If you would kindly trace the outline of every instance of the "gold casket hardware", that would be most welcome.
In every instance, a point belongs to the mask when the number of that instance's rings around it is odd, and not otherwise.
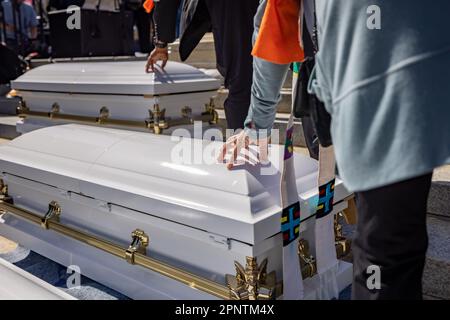
[[[29,112],[30,111],[25,101],[21,99],[19,102],[19,104],[16,109],[16,113],[20,116],[20,114],[25,114]]]
[[[335,241],[335,242],[337,257],[339,259],[346,256],[350,251],[351,249],[351,240],[350,240],[343,236],[342,228],[342,224],[339,221],[340,218],[344,218],[344,214],[340,212],[335,215],[334,221]]]
[[[146,250],[148,246],[149,242],[149,237],[143,230],[137,229],[132,232],[131,237],[132,237],[132,241],[128,249],[126,250],[125,255],[126,261],[131,264],[135,264],[135,253],[137,252],[141,254],[146,255]]]
[[[305,279],[311,277],[313,277],[317,272],[317,268],[316,259],[310,254],[309,245],[308,241],[304,239],[299,239],[298,244],[298,253],[300,266],[302,274],[302,278]]]
[[[55,221],[59,222],[59,218],[61,213],[61,208],[59,204],[55,201],[51,201],[48,206],[48,210],[46,214],[44,216],[41,221],[41,226],[45,229],[49,229],[48,224],[51,219]]]
[[[183,118],[185,118],[189,119],[190,122],[192,122],[192,108],[191,108],[188,106],[184,106],[181,110],[181,114]]]
[[[160,107],[158,103],[157,103],[153,105],[153,110],[149,110],[149,115],[150,117],[146,121],[147,128],[152,130],[156,134],[161,134],[163,130],[169,128],[169,123],[166,121],[165,116],[165,109],[160,109]]]
[[[11,202],[11,197],[9,197],[8,192],[8,185],[4,183],[3,179],[0,179],[0,201],[9,202]]]
[[[209,123],[212,124],[217,124],[219,120],[219,117],[217,112],[215,109],[215,107],[214,98],[210,98],[210,100],[209,104],[205,104],[205,112],[201,114],[203,115],[201,116],[211,116],[211,120],[209,120]]]
[[[53,118],[54,115],[59,113],[60,112],[60,108],[59,104],[55,102],[52,106],[51,111],[49,115],[50,118]]]
[[[246,257],[246,267],[244,268],[239,262],[235,261],[236,276],[226,274],[226,282],[229,289],[230,289],[231,299],[238,300],[265,300],[274,299],[277,295],[277,287],[280,289],[276,282],[276,275],[275,270],[268,274],[267,273],[267,266],[268,260],[264,259],[260,266],[258,266],[256,257]]]
[[[99,116],[96,121],[97,123],[101,124],[108,120],[108,119],[110,115],[109,110],[106,106],[102,106],[99,112]]]
[[[140,120],[130,120],[114,119],[110,117],[110,113],[107,107],[102,107],[99,116],[85,116],[62,113],[58,104],[54,103],[51,108],[50,112],[38,111],[31,110],[27,107],[26,102],[22,100],[17,108],[17,113],[19,117],[23,119],[30,118],[44,118],[57,121],[57,120],[83,124],[103,126],[130,128],[135,128],[145,130],[150,130],[157,134],[161,134],[163,130],[172,127],[192,124],[195,121],[207,122],[211,124],[218,124],[218,113],[215,111],[213,99],[209,104],[206,104],[206,111],[197,116],[186,116],[190,108],[183,107],[181,111],[181,118],[171,119],[165,117],[165,109],[160,109],[159,104],[155,104],[152,110],[149,110],[149,118]]]
[[[52,230],[67,237],[108,253],[122,259],[129,261],[130,255],[134,265],[138,265],[164,276],[184,284],[194,289],[199,290],[225,300],[231,299],[232,295],[229,288],[224,285],[173,266],[153,258],[146,256],[143,252],[148,244],[148,238],[142,230],[135,230],[132,234],[132,242],[129,248],[125,248],[108,240],[100,238],[81,230],[62,224],[55,217],[62,211],[57,202],[50,202],[48,217],[45,222],[46,230]],[[3,214],[10,214],[36,224],[41,225],[43,221],[42,217],[35,213],[17,206],[4,200],[0,200],[0,212]],[[129,255],[126,251],[130,251]]]

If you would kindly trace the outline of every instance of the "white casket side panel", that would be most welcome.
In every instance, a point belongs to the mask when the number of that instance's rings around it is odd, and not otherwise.
[[[31,70],[12,82],[13,89],[19,90],[48,92],[79,93],[127,95],[156,95],[217,90],[220,86],[220,81],[207,75],[199,70],[186,64],[175,62],[169,62],[164,70],[158,70],[154,73],[145,73],[145,61],[129,61],[125,62],[86,62],[49,64]]]
[[[0,166],[3,173],[24,177],[66,190],[83,194],[98,200],[118,205],[218,234],[225,235],[244,242],[253,244],[279,233],[279,169],[272,175],[260,175],[260,166],[248,165],[229,171],[224,164],[178,164],[171,161],[171,152],[178,142],[171,141],[171,137],[135,132],[76,125],[65,125],[42,129],[22,136],[6,145],[0,147]],[[313,196],[317,191],[317,162],[307,157],[296,154],[297,182],[302,200],[302,219],[307,218],[310,214],[304,193]],[[271,160],[276,167],[282,161],[282,147],[272,145]],[[193,148],[202,147],[209,142],[194,139]]]

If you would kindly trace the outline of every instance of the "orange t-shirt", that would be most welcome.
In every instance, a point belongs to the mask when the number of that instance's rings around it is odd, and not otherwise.
[[[143,6],[148,14],[149,13],[152,11],[152,10],[154,6],[154,1],[152,0],[146,0],[144,4],[143,5]]]
[[[258,36],[252,51],[252,55],[270,62],[281,64],[287,64],[293,62],[303,61],[304,57],[304,51],[300,43],[299,27],[301,11],[301,0],[268,0],[267,6],[262,20]]]

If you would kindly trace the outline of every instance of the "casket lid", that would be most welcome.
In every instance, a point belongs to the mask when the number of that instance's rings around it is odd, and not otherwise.
[[[191,66],[176,62],[168,62],[164,70],[159,69],[154,73],[145,73],[146,61],[118,61],[116,62],[91,62],[57,63],[44,65],[31,70],[12,82],[12,87],[17,90],[41,91],[48,92],[104,94],[137,95],[158,95],[184,93],[217,90],[220,86],[220,81]]]
[[[186,225],[248,243],[257,243],[280,232],[279,220],[280,165],[284,149],[277,145],[271,146],[270,159],[275,169],[271,175],[262,174],[261,166],[244,165],[229,171],[224,164],[211,161],[205,156],[207,163],[197,163],[185,164],[173,160],[182,145],[172,137],[136,132],[71,124],[45,128],[28,133],[0,147],[0,169],[3,173],[22,177],[83,195]],[[302,205],[303,216],[308,211],[307,200],[317,193],[317,161],[296,153],[295,158],[297,188]],[[190,142],[192,156],[200,153],[223,144],[188,138],[181,141]],[[336,185],[336,193],[342,186],[339,181]],[[337,199],[347,196],[336,194]]]

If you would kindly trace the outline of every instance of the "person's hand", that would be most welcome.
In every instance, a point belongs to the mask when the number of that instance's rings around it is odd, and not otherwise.
[[[231,152],[230,158],[226,161],[228,170],[230,170],[236,165],[236,161],[241,152],[244,151],[244,161],[253,165],[259,162],[268,162],[268,146],[269,140],[268,138],[260,139],[251,138],[247,131],[243,131],[230,137],[224,144],[218,156],[218,162],[224,162],[227,154]],[[258,147],[257,159],[256,163],[251,161],[249,155],[250,154],[249,147],[251,145],[257,145]]]
[[[162,61],[161,67],[163,70],[166,65],[169,58],[168,50],[167,46],[166,48],[155,48],[151,53],[148,58],[146,66],[146,71],[147,73],[154,72],[155,70],[155,65],[157,61]]]

